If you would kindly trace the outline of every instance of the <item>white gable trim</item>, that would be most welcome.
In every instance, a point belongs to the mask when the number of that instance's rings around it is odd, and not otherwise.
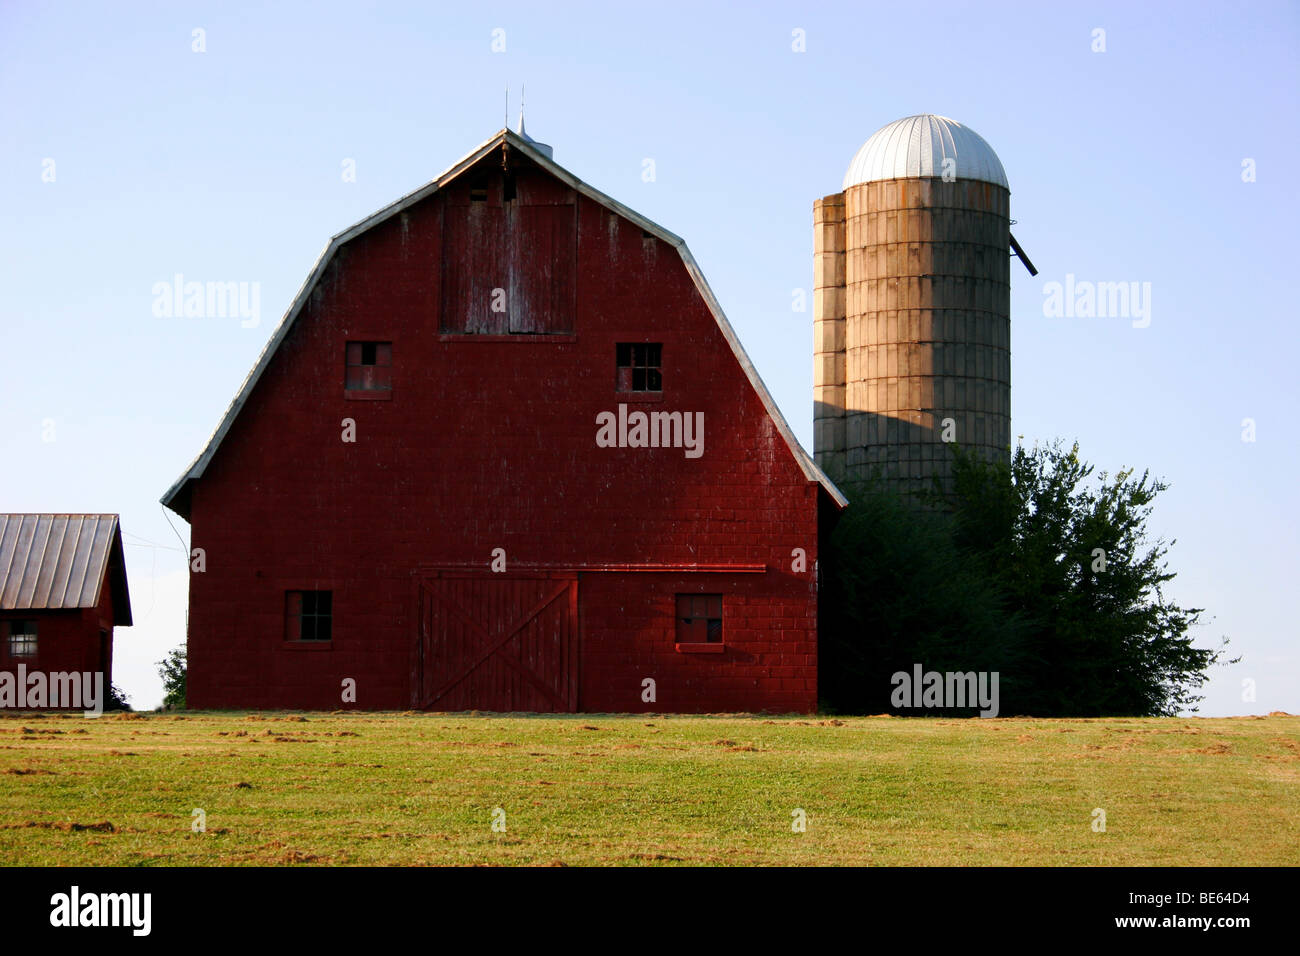
[[[572,175],[513,131],[507,129],[498,132],[428,184],[408,194],[333,237],[322,252],[302,286],[204,448],[181,477],[169,488],[160,501],[169,508],[188,482],[200,478],[286,335],[339,247],[436,192],[499,146],[503,141],[577,191],[673,246],[681,257],[696,286],[755,391],[808,480],[819,482],[838,505],[847,506],[847,499],[802,448],[753,365],[683,239]]]

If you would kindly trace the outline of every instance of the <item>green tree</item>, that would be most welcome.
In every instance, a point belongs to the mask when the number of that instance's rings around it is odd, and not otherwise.
[[[823,709],[845,713],[878,713],[890,711],[891,675],[900,670],[910,674],[915,663],[939,671],[998,671],[1001,676],[1000,695],[1005,698],[1025,669],[1025,627],[985,569],[957,546],[951,520],[941,512],[917,509],[913,502],[868,483],[846,490],[852,504],[839,518],[826,552],[819,604],[821,653],[819,670]]]
[[[124,711],[132,711],[129,701],[129,696],[115,684],[110,684],[104,707],[105,712]]]
[[[187,651],[184,645],[171,650],[164,660],[158,662],[159,673],[162,678],[165,692],[163,708],[167,710],[184,709],[186,705],[186,689]]]
[[[920,502],[881,490],[875,482],[845,489],[852,503],[839,520],[825,553],[821,606],[821,682],[824,707],[841,712],[873,713],[890,710],[891,675],[919,663],[931,671],[998,671],[1001,713],[1042,716],[1167,715],[1194,709],[1208,668],[1221,661],[1223,650],[1196,649],[1189,631],[1201,622],[1202,609],[1180,607],[1168,599],[1163,589],[1174,577],[1166,560],[1172,542],[1149,541],[1145,526],[1163,482],[1130,471],[1099,475],[1079,457],[1077,444],[1067,451],[1058,444],[1016,449],[1010,462],[990,463],[954,447],[953,486]]]
[[[1045,446],[1017,447],[1009,464],[983,462],[971,454],[955,450],[953,507],[954,537],[957,547],[987,568],[1001,593],[1029,627],[1027,644],[1031,651],[1015,702],[1022,712],[1045,716],[1170,715],[1195,708],[1209,667],[1221,661],[1226,639],[1218,650],[1195,649],[1190,630],[1201,622],[1203,609],[1181,607],[1169,599],[1163,589],[1175,577],[1166,560],[1174,541],[1149,540],[1146,528],[1156,497],[1168,484],[1130,469],[1094,475],[1094,467],[1081,460],[1077,443],[1067,450],[1058,442]]]

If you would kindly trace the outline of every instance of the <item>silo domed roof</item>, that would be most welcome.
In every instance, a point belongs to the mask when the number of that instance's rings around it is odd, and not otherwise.
[[[1010,189],[1001,161],[986,141],[972,130],[951,119],[933,114],[921,114],[900,119],[883,127],[871,136],[855,155],[844,178],[843,188],[867,182],[905,178],[940,178],[944,172],[943,161],[948,158],[956,159],[955,175],[957,179],[989,182]]]

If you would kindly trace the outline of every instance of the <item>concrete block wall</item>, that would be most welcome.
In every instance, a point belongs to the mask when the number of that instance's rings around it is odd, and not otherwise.
[[[815,203],[818,274],[828,286],[818,288],[819,302],[838,302],[837,271],[819,264],[831,258],[824,245],[838,240],[835,216],[842,212],[844,321],[842,336],[828,332],[838,318],[829,308],[814,315],[818,336],[816,396],[822,427],[814,433],[819,464],[838,466],[832,477],[852,483],[878,475],[898,491],[928,490],[935,475],[946,485],[951,477],[949,439],[989,459],[1007,456],[1010,443],[1009,194],[1003,187],[981,182],[913,179],[864,183]],[[843,344],[843,417],[836,417],[828,406],[841,368],[831,346]]]
[[[846,398],[846,288],[845,209],[843,193],[837,193],[814,202],[814,445],[816,462],[833,481],[843,480],[846,470],[846,443],[845,420]]]

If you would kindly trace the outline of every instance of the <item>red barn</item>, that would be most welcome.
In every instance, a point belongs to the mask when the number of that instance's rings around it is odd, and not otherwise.
[[[133,624],[118,516],[114,514],[0,514],[0,661],[0,673],[11,675],[4,683],[7,688],[17,685],[19,675],[68,673],[103,674],[103,691],[106,695],[112,684],[113,627]],[[0,706],[16,706],[1,693]],[[38,707],[65,705],[42,702]]]
[[[846,502],[794,439],[682,240],[577,179],[528,135],[504,129],[434,180],[332,239],[204,450],[162,500],[192,525],[187,697],[194,708],[333,708],[525,711],[813,711],[817,703],[817,558],[819,523]]]

